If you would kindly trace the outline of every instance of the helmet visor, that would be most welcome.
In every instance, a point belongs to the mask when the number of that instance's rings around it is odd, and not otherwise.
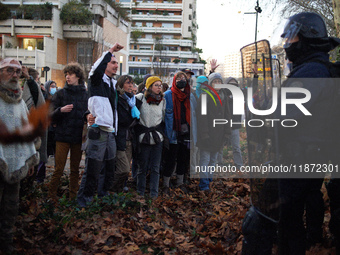
[[[288,21],[288,22],[285,26],[283,34],[280,36],[285,39],[283,47],[285,48],[289,48],[293,42],[296,42],[296,38],[300,30],[301,30],[302,24],[294,21]]]

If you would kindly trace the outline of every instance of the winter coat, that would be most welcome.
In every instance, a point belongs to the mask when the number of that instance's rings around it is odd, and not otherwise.
[[[132,119],[131,110],[131,109],[127,102],[122,95],[125,92],[118,88],[119,95],[118,98],[118,132],[116,138],[117,150],[121,151],[125,151],[126,149],[126,143],[127,139],[129,136],[128,132],[130,127],[134,120],[137,120],[133,118]],[[142,101],[136,98],[136,106],[139,110],[141,106],[142,105]]]
[[[117,134],[118,123],[117,119],[118,117],[117,108],[117,98],[118,96],[115,87],[116,81],[105,74],[105,71],[108,63],[111,61],[112,55],[110,52],[104,52],[102,56],[95,62],[91,69],[89,76],[89,95],[88,106],[91,113],[96,118],[94,123],[105,128],[112,129]]]
[[[297,83],[295,79],[299,79],[300,82],[299,86],[308,90],[311,94],[311,99],[302,105],[313,115],[311,116],[306,116],[292,104],[287,104],[287,115],[281,117],[281,119],[295,119],[299,124],[293,128],[280,128],[279,130],[280,142],[282,145],[289,142],[310,143],[321,145],[329,141],[332,141],[332,138],[327,130],[329,130],[329,123],[332,123],[332,118],[335,118],[330,113],[333,107],[332,99],[334,94],[336,93],[328,79],[313,79],[316,78],[327,78],[331,77],[329,70],[324,64],[312,61],[329,61],[328,53],[318,52],[300,59],[293,64],[294,68],[289,75],[287,80],[283,83],[282,87],[295,87]],[[289,93],[286,98],[301,98],[301,93]],[[279,115],[281,112],[281,104],[279,101],[277,110]],[[314,78],[312,79],[300,79],[301,78]]]
[[[201,112],[202,112],[201,108],[202,94],[198,100],[196,112],[197,122],[197,147],[203,150],[211,152],[216,152],[220,151],[227,142],[231,132],[230,125],[230,120],[231,116],[227,97],[222,98],[222,107],[218,99],[216,105],[211,97],[207,94],[207,115],[202,115]],[[213,119],[224,119],[228,120],[228,124],[220,124],[213,127]]]
[[[55,140],[61,142],[76,144],[82,143],[82,135],[83,127],[84,123],[83,118],[84,113],[86,112],[88,107],[87,102],[88,98],[86,89],[84,85],[71,86],[66,83],[63,89],[57,91],[52,100],[55,109],[52,115],[52,120],[56,125],[55,136]],[[70,112],[66,113],[62,113],[61,110],[62,107],[69,104],[73,104],[73,108]]]

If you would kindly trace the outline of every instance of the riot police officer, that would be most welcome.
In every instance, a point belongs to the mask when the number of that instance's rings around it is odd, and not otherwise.
[[[330,129],[334,124],[336,110],[333,105],[337,90],[330,80],[331,74],[329,67],[329,57],[328,52],[340,44],[340,39],[328,37],[325,22],[320,15],[310,12],[303,12],[290,17],[281,36],[285,39],[284,49],[287,57],[293,64],[293,68],[286,82],[283,86],[288,87],[294,87],[298,86],[307,89],[311,95],[311,99],[303,105],[312,115],[306,116],[292,104],[287,107],[287,115],[282,117],[298,121],[298,125],[291,129],[282,127],[279,133],[279,140],[282,157],[282,164],[287,165],[303,165],[328,163],[330,158],[330,151],[336,146]],[[323,207],[320,190],[323,182],[323,176],[314,176],[306,175],[301,178],[281,179],[279,182],[280,200],[279,245],[281,254],[305,254],[306,246],[306,237],[303,219],[305,204],[307,211],[307,224],[314,226],[316,228],[311,230],[311,241],[319,241],[322,237]],[[314,199],[315,203],[308,203],[311,194],[315,194]],[[297,99],[302,95],[292,93],[289,97]],[[308,211],[308,205],[316,207]],[[300,83],[295,83],[298,78]]]

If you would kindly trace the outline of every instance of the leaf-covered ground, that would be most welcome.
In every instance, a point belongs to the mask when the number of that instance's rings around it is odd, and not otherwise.
[[[147,199],[143,200],[138,197],[132,182],[127,182],[130,189],[128,193],[113,194],[101,200],[96,198],[92,205],[85,209],[80,209],[75,202],[69,202],[67,198],[68,188],[68,180],[65,175],[62,180],[62,188],[58,191],[61,198],[57,203],[49,202],[47,197],[48,177],[44,184],[35,186],[22,200],[20,206],[20,213],[16,225],[15,243],[19,254],[184,254],[241,254],[242,244],[242,237],[241,228],[242,220],[250,204],[249,193],[250,195],[249,181],[242,179],[217,179],[213,181],[212,191],[209,195],[198,190],[198,179],[192,179],[188,187],[189,193],[185,194],[179,189],[172,190],[171,196],[161,196],[155,200]],[[326,211],[324,232],[325,238],[324,244],[312,248],[307,254],[335,254],[335,250],[331,246],[331,238],[328,230],[329,210]],[[226,163],[232,163],[232,154],[229,149],[225,149],[224,156]],[[241,145],[245,161],[246,161],[245,146],[245,134],[241,133]],[[53,169],[49,169],[49,174]]]

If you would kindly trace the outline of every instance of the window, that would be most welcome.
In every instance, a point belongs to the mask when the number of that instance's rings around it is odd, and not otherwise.
[[[188,31],[191,32],[192,30],[191,31],[191,26],[188,26]]]
[[[136,61],[136,57],[133,56],[132,59],[132,61]]]
[[[174,24],[172,23],[162,23],[162,27],[165,28],[174,28]]]
[[[173,39],[173,35],[163,35],[163,39],[169,40]]]
[[[137,50],[138,49],[136,44],[135,46],[134,44],[134,50]]]
[[[150,58],[140,58],[139,60],[142,62],[150,62]]]
[[[189,4],[189,8],[192,9],[192,4]]]
[[[142,22],[136,22],[135,25],[137,27],[142,27]]]
[[[189,20],[192,20],[192,16],[190,14],[189,16]]]
[[[77,62],[83,66],[84,66],[86,72],[89,72],[91,68],[92,62],[93,45],[92,42],[78,42],[77,47]]]
[[[153,23],[151,22],[146,22],[146,26],[149,27],[153,27]]]
[[[145,38],[148,39],[152,39],[152,34],[145,34]]]
[[[142,50],[151,50],[151,45],[140,45],[139,49]]]

